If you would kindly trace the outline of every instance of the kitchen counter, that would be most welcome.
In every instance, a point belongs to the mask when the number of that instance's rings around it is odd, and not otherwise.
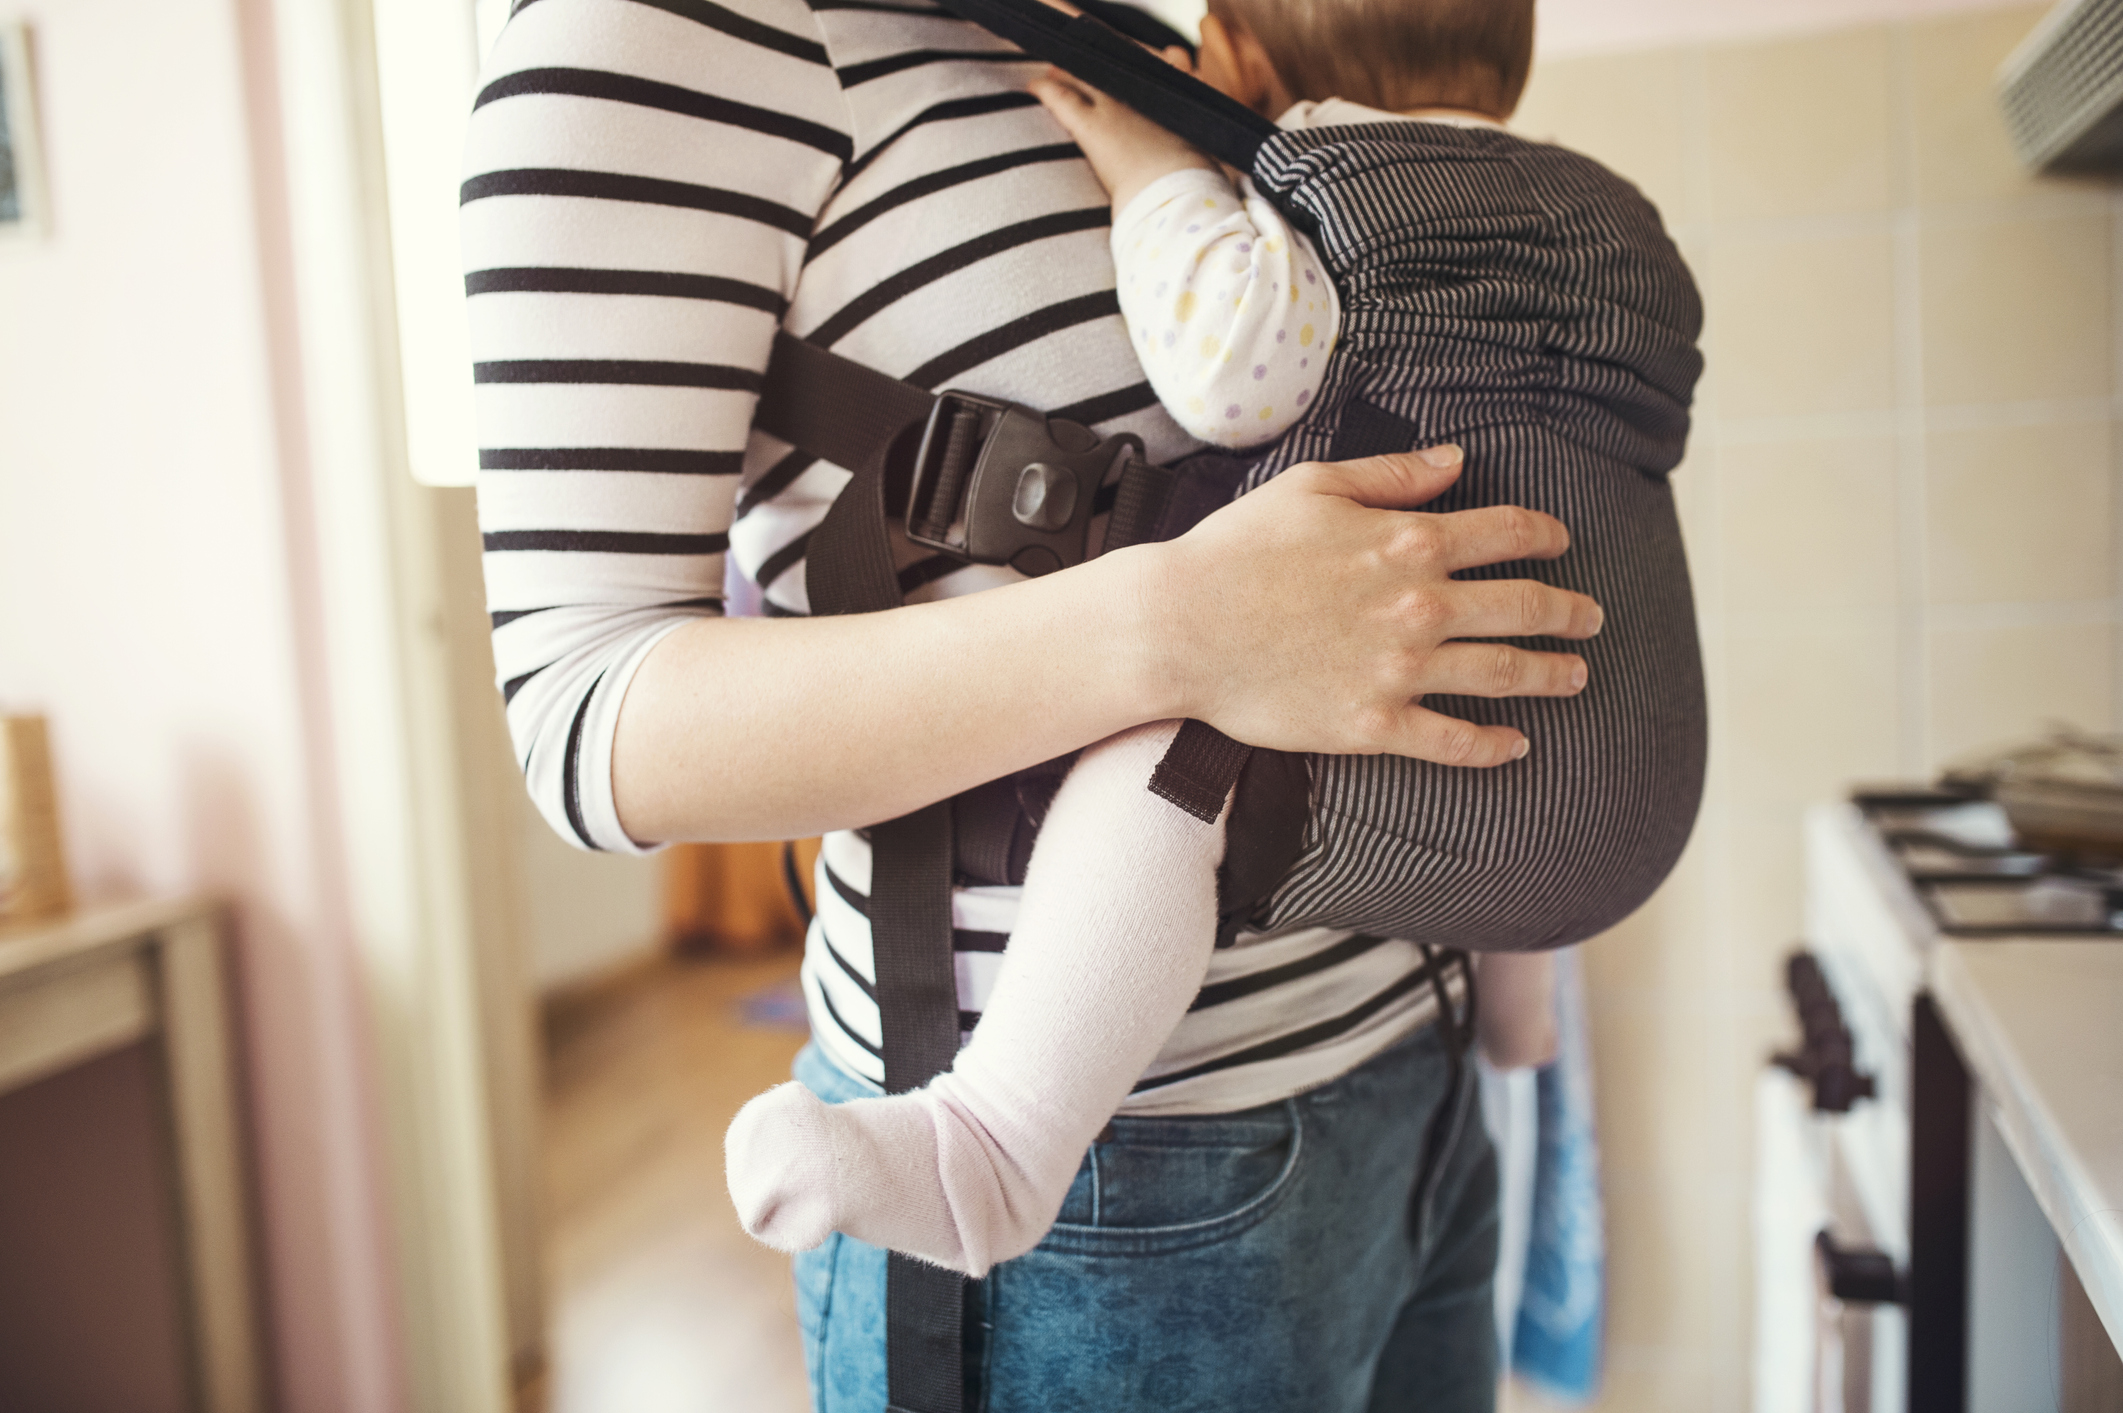
[[[1864,1396],[1845,1406],[1943,1413],[2053,1413],[2056,1408],[2123,1407],[2123,935],[1947,935],[1874,819],[1847,802],[1813,809],[1807,821],[1806,955],[1816,961],[1845,1034],[1843,1087],[1869,1080],[1854,1104],[1815,1115],[1830,1161],[1813,1177],[1839,1250],[1877,1250],[1899,1268],[1901,1300],[1845,1308],[1836,1325],[1800,1330],[1804,1301],[1773,1332],[1815,1350],[1821,1360],[1856,1359]],[[1972,817],[1923,826],[1980,847],[1986,823]],[[1790,1262],[1791,1234],[1777,1231],[1762,1268]],[[1795,1181],[1789,1173],[1762,1173],[1760,1191]],[[1782,1387],[1766,1365],[1758,1368],[1758,1389]],[[1773,1409],[1811,1408],[1805,1391]]]
[[[1977,941],[1940,940],[1929,949],[1928,985],[2035,1199],[2068,1255],[2111,1340],[2123,1347],[2123,942],[2077,939],[1998,939]]]

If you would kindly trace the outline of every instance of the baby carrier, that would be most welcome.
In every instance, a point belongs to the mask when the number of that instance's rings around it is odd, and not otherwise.
[[[1219,882],[1220,945],[1241,929],[1332,925],[1448,949],[1522,950],[1580,942],[1619,921],[1646,899],[1679,857],[1701,795],[1706,733],[1693,607],[1668,484],[1686,437],[1701,313],[1692,282],[1648,203],[1597,163],[1496,132],[1405,121],[1285,132],[1088,16],[1071,16],[1033,0],[943,0],[945,7],[1102,90],[1251,177],[1264,195],[1313,238],[1341,293],[1344,326],[1310,415],[1275,445],[1247,458],[1209,452],[1164,468],[1145,461],[1141,444],[968,393],[917,389],[784,333],[778,338],[756,424],[855,474],[808,541],[807,584],[813,613],[870,613],[902,604],[888,526],[932,551],[1037,575],[1084,561],[1101,515],[1100,551],[1171,537],[1288,466],[1460,442],[1468,470],[1429,512],[1511,503],[1553,513],[1574,535],[1563,560],[1484,567],[1462,578],[1533,578],[1633,607],[1587,644],[1527,643],[1583,651],[1592,683],[1578,699],[1455,699],[1452,715],[1524,729],[1534,751],[1493,779],[1396,756],[1304,757],[1246,748],[1199,722],[1186,723],[1150,784],[1161,797],[1211,822],[1236,784]],[[1041,818],[1070,762],[1063,759],[873,827],[869,913],[887,1092],[914,1090],[951,1065],[960,1042],[950,904],[953,882],[1021,884]],[[888,1271],[887,1350],[893,1413],[959,1413],[966,1314],[962,1276],[894,1255]],[[1476,819],[1443,845],[1426,820]],[[1471,1003],[1439,1020],[1458,1033],[1471,1028]]]

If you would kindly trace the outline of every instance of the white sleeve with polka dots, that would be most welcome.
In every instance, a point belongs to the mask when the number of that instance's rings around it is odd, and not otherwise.
[[[1221,172],[1196,168],[1170,174],[1145,187],[1117,216],[1112,230],[1120,303],[1145,372],[1162,403],[1186,430],[1205,441],[1227,447],[1255,446],[1275,439],[1304,417],[1318,391],[1338,332],[1339,305],[1324,266],[1308,241],[1246,183],[1236,191]]]

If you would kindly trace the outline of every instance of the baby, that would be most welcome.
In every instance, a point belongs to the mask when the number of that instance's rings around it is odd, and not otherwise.
[[[1049,808],[1027,873],[1017,927],[979,1025],[951,1069],[919,1092],[828,1107],[795,1083],[769,1091],[740,1112],[728,1136],[730,1188],[749,1232],[782,1250],[810,1249],[833,1230],[977,1275],[1036,1244],[1052,1222],[1086,1149],[1195,999],[1214,943],[1225,820],[1203,824],[1144,788],[1179,727],[1170,721],[1131,730],[1083,753]],[[1298,426],[1319,394],[1342,329],[1342,300],[1312,243],[1244,180],[1114,100],[1052,73],[1032,89],[1079,144],[1114,202],[1112,240],[1122,312],[1152,387],[1177,421],[1203,440],[1231,448],[1266,446]],[[1412,121],[1497,130],[1514,107],[1531,58],[1531,0],[1212,0],[1194,72],[1207,83],[1292,129]],[[1482,957],[1479,1026],[1485,1051],[1500,1065],[1540,1063],[1552,1050],[1550,955],[1495,952]],[[1459,797],[1438,803],[1431,826],[1442,840],[1453,832]]]

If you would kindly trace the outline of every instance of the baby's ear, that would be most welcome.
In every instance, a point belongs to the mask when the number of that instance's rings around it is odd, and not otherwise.
[[[1193,52],[1181,45],[1169,45],[1160,52],[1160,57],[1176,68],[1191,75],[1195,72]]]

